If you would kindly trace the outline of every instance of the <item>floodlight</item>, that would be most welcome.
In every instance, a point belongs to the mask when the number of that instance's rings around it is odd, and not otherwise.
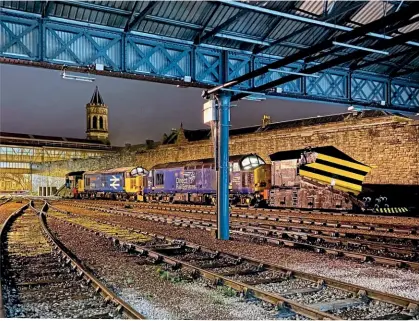
[[[68,74],[64,71],[61,75],[63,79],[72,80],[82,81],[87,82],[91,82],[95,81],[95,78],[89,77],[85,77],[81,76],[73,75]]]

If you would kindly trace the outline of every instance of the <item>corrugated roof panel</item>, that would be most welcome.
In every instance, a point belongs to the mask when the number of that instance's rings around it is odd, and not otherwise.
[[[240,46],[242,43],[236,40],[234,40],[223,38],[217,37],[213,37],[207,42],[205,43],[211,44],[209,45],[228,47],[229,48],[236,49],[240,49]]]
[[[208,26],[212,27],[213,28],[223,23],[228,19],[236,14],[241,10],[236,8],[222,5],[217,11],[217,14],[212,16],[214,17],[209,21]]]
[[[248,34],[253,36],[257,36],[259,38],[263,35],[267,28],[268,23],[271,21],[272,17],[264,14],[256,13],[249,12],[236,21],[224,30],[227,30],[239,33]]]
[[[323,12],[324,1],[302,1],[298,8],[303,9],[301,10],[307,11],[313,14],[313,15],[298,11],[295,13],[298,15],[309,17],[318,16],[322,14]],[[328,2],[334,2],[329,0]]]
[[[292,33],[297,30],[299,30],[307,26],[307,24],[301,22],[284,19],[282,19],[271,33],[269,37],[269,38],[276,39],[274,40],[279,39]]]
[[[287,1],[268,1],[266,5],[264,7],[269,9],[276,10],[281,12],[285,12],[289,13],[291,12],[290,9],[292,7],[298,7],[299,5],[299,1],[291,1],[293,2]]]
[[[369,1],[359,12],[352,17],[351,21],[364,25],[381,18],[386,15],[394,6],[387,1]]]
[[[419,55],[416,57],[408,63],[408,66],[417,67],[419,66]]]
[[[190,40],[192,38],[196,31],[187,28],[155,22],[150,20],[143,20],[137,27],[135,31],[153,34],[163,36],[180,39],[186,40]]]
[[[301,50],[278,45],[265,50],[264,53],[267,54],[271,55],[275,55],[283,57],[290,55],[291,55]]]
[[[403,33],[407,33],[412,31],[415,30],[419,29],[419,22],[415,22],[415,23],[408,25],[404,27],[398,29],[399,32]],[[413,16],[415,17],[411,17],[413,18],[419,16],[417,15]]]
[[[289,42],[292,42],[298,44],[302,44],[308,46],[310,46],[321,41],[329,29],[327,29],[320,27],[316,27],[314,26],[309,29],[294,36],[286,40]]]

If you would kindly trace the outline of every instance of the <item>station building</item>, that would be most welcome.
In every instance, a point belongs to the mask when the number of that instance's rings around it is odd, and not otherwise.
[[[44,175],[40,175],[41,170],[48,171],[49,165],[57,161],[93,158],[98,158],[116,153],[117,148],[110,146],[108,124],[108,107],[104,102],[97,87],[96,87],[91,99],[86,106],[86,139],[37,135],[31,134],[0,132],[0,193],[33,193],[42,196],[54,195],[64,183],[65,178]]]

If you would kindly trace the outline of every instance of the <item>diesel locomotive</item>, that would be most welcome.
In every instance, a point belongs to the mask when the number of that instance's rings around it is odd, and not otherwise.
[[[230,181],[229,179],[230,204],[240,206],[296,208],[303,209],[352,210],[381,209],[381,212],[387,212],[388,205],[386,197],[370,197],[363,192],[363,182],[366,175],[371,171],[371,167],[359,162],[332,146],[278,152],[269,156],[271,164],[267,164],[260,156],[253,154],[231,156],[229,162]],[[73,197],[84,198],[102,198],[125,199],[149,202],[160,202],[206,204],[215,204],[217,175],[213,158],[199,160],[168,163],[156,165],[148,171],[141,167],[133,168],[129,167],[98,171],[92,171],[68,175],[66,183],[73,189]],[[393,212],[407,212],[406,208],[398,208]]]

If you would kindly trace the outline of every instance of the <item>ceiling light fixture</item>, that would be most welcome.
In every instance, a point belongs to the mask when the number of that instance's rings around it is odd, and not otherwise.
[[[61,75],[63,79],[72,80],[82,81],[87,82],[91,82],[95,81],[95,78],[89,77],[85,77],[81,76],[73,75],[68,74],[64,71]]]
[[[388,55],[389,55],[389,52],[387,51],[378,50],[365,47],[358,46],[350,44],[333,41],[333,44],[337,46],[340,46],[354,49],[366,51],[379,54]]]
[[[310,74],[299,72],[289,71],[277,69],[269,69],[270,72],[276,72],[286,74],[296,75],[308,77],[318,78],[321,76],[314,74]]]

